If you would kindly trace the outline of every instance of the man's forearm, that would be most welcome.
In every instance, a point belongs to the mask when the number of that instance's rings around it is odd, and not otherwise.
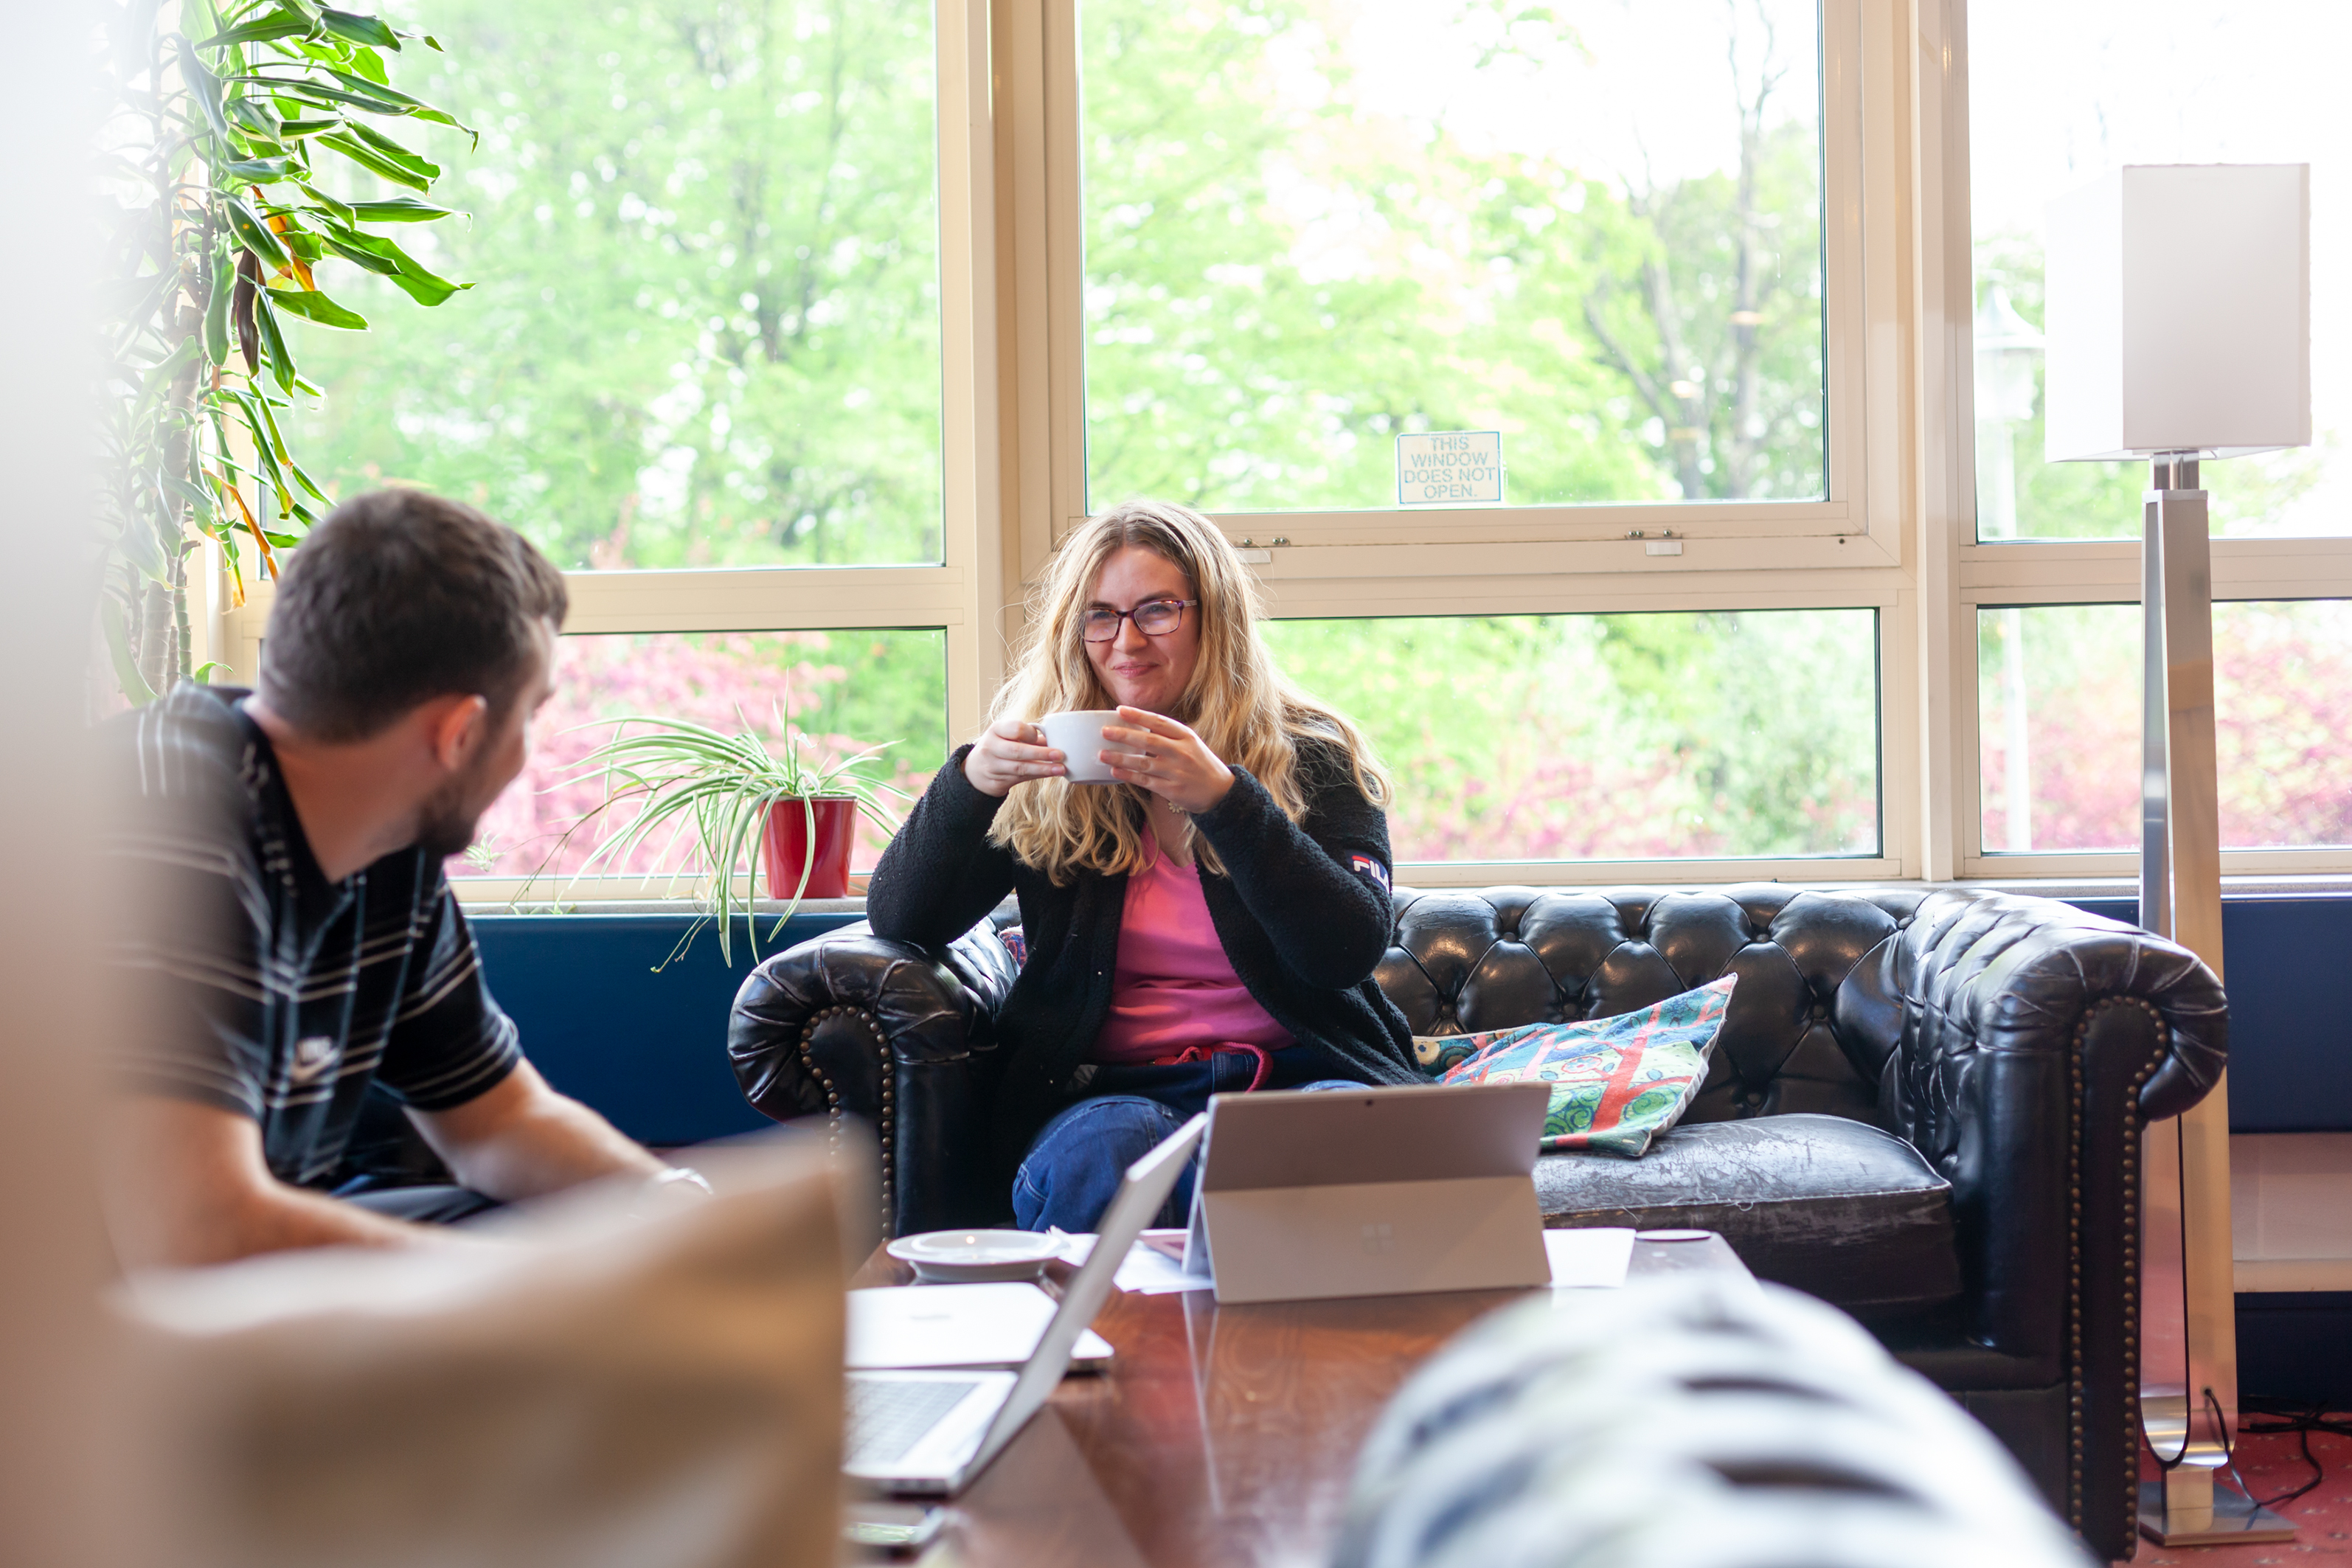
[[[426,1226],[393,1218],[329,1195],[292,1186],[282,1186],[246,1204],[235,1219],[235,1236],[224,1237],[225,1247],[215,1261],[262,1252],[331,1246],[400,1247],[438,1245],[449,1237],[447,1227]]]
[[[187,1267],[220,1263],[263,1252],[330,1246],[400,1247],[431,1245],[447,1233],[388,1218],[278,1180],[265,1164],[257,1124],[247,1116],[194,1101],[136,1094],[122,1097],[101,1124],[102,1171],[110,1223],[121,1260],[128,1267]]]
[[[390,1218],[333,1197],[271,1181],[257,1190],[236,1194],[215,1192],[209,1198],[166,1205],[147,1204],[115,1205],[114,1227],[124,1262],[132,1267],[196,1267],[227,1262],[263,1253],[322,1247],[403,1247],[436,1245],[446,1237],[447,1231]]]
[[[459,1139],[431,1137],[459,1182],[469,1189],[505,1202],[521,1201],[614,1174],[654,1175],[667,1168],[662,1161],[615,1130],[596,1112],[563,1096],[542,1090],[478,1136]]]

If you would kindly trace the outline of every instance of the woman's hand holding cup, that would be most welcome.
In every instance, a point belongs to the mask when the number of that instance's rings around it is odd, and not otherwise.
[[[1222,801],[1234,784],[1234,773],[1191,729],[1177,721],[1137,708],[1122,706],[1117,710],[1122,723],[1103,727],[1104,756],[1118,781],[1139,785],[1187,814],[1203,813]]]
[[[996,721],[975,742],[963,764],[965,777],[979,792],[994,798],[1003,798],[1016,784],[1037,778],[1062,776],[1066,773],[1065,753],[1045,744],[1045,730],[1033,721],[1006,717]]]
[[[1100,760],[1117,781],[1139,785],[1185,813],[1204,812],[1222,800],[1234,783],[1232,772],[1192,731],[1177,721],[1124,705],[1118,710],[1118,724],[1102,724]],[[1071,775],[1066,752],[1050,745],[1045,730],[1035,721],[1008,718],[996,721],[976,742],[962,764],[967,781],[984,795],[1003,799],[1015,784],[1034,779]]]

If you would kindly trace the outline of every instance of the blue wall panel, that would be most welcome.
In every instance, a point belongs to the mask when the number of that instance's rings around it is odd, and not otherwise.
[[[740,1099],[723,1053],[728,1014],[751,960],[739,942],[733,968],[721,964],[712,932],[704,929],[685,957],[653,973],[692,922],[688,916],[481,916],[474,921],[491,988],[519,1024],[525,1050],[556,1085],[598,1109],[634,1136],[660,1145],[696,1142],[767,1126]],[[2227,985],[2231,1003],[2231,1112],[2234,1131],[2352,1131],[2352,896],[2231,898],[2224,903]],[[774,946],[780,948],[852,921],[848,914],[797,915]],[[2076,900],[2085,910],[2129,921],[2137,912],[2131,900]]]
[[[739,926],[732,968],[721,963],[713,931],[701,929],[685,955],[655,973],[694,922],[688,916],[566,915],[480,916],[472,921],[490,990],[518,1025],[524,1052],[557,1089],[589,1104],[637,1140],[662,1147],[694,1142],[772,1126],[744,1101],[726,1059],[726,1031],[732,1000],[752,964]],[[780,950],[856,920],[849,914],[802,914],[771,945],[761,922],[762,953]]]
[[[2352,1410],[2352,1291],[2309,1291],[2287,1293],[2239,1293],[2236,1314],[2241,1399],[2317,1405],[2335,1411]]]

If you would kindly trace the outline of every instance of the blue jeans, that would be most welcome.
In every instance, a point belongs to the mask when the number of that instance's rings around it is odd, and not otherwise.
[[[1211,1094],[1246,1090],[1258,1068],[1254,1057],[1223,1052],[1208,1060],[1172,1066],[1098,1064],[1086,1083],[1084,1098],[1060,1110],[1035,1137],[1014,1178],[1013,1196],[1016,1224],[1029,1231],[1093,1232],[1118,1191],[1128,1167],[1206,1108]],[[1307,1079],[1318,1066],[1308,1047],[1294,1047],[1273,1052],[1265,1089],[1352,1089],[1362,1086],[1348,1079]],[[1163,1228],[1188,1224],[1198,1156],[1180,1177],[1154,1224]]]

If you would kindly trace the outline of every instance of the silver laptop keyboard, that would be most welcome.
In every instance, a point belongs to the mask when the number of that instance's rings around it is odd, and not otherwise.
[[[976,1380],[869,1380],[852,1378],[846,1382],[847,1425],[845,1463],[887,1464],[904,1456],[980,1383]]]

